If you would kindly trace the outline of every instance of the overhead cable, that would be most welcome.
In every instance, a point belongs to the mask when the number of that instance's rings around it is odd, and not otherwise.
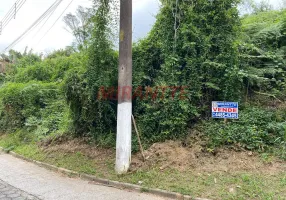
[[[7,50],[12,48],[24,38],[29,32],[35,28],[48,16],[49,16],[58,5],[59,1],[60,2],[64,0],[56,0],[40,17],[26,30],[15,40],[7,47],[5,48],[4,52],[8,51]]]
[[[54,8],[50,13],[46,20],[38,30],[36,33],[33,37],[34,39],[37,35],[45,25],[53,14],[59,5],[61,4],[62,0],[60,1],[56,4]]]
[[[71,0],[70,2],[64,10],[56,20],[53,24],[46,32],[43,36],[39,41],[36,46],[39,44],[40,44],[40,43],[42,40],[49,32],[54,26],[62,16],[72,3],[74,0]]]
[[[16,15],[18,12],[22,7],[26,1],[27,0],[17,0],[13,5],[12,7],[0,22],[0,36],[1,34],[2,33],[4,28],[8,25],[11,20],[16,17]]]

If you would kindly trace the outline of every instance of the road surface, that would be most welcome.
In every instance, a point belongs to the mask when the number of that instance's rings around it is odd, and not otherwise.
[[[91,184],[87,181],[74,178],[69,178],[60,174],[47,170],[36,165],[16,158],[7,154],[0,153],[0,200],[163,200],[163,198],[146,194],[135,192],[97,185]]]

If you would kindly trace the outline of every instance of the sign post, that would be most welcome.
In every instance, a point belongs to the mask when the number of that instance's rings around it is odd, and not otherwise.
[[[238,106],[238,102],[223,102],[213,101],[212,104],[212,118],[219,118],[224,119],[225,123],[227,122],[227,119],[238,119],[239,117],[238,112],[239,108]]]

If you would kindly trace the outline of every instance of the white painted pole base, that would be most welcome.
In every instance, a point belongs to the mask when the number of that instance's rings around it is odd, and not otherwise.
[[[122,174],[127,173],[128,170],[130,166],[131,160],[131,134],[132,128],[131,124],[132,104],[131,102],[125,102],[118,104],[117,125],[117,130],[116,151],[116,164],[115,169],[117,174]]]

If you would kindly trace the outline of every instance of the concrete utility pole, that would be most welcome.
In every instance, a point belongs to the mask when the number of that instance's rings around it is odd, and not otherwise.
[[[116,153],[116,164],[115,169],[118,174],[123,174],[127,172],[129,168],[131,160],[131,139],[132,123],[131,119],[132,111],[132,0],[120,0],[120,32],[119,55],[119,65],[118,72],[119,70],[118,91],[118,99],[117,130]]]

